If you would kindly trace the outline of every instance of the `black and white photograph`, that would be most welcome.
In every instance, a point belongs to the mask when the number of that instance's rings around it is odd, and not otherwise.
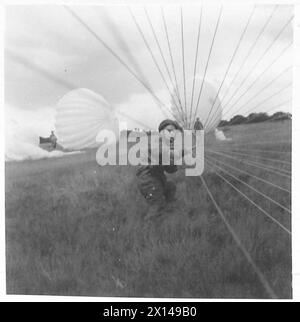
[[[5,275],[7,295],[76,297],[162,299],[293,300],[292,211],[292,135],[295,57],[299,48],[295,46],[295,26],[296,8],[295,4],[224,2],[144,2],[139,3],[99,4],[13,4],[4,6],[3,54],[4,58],[5,188]]]

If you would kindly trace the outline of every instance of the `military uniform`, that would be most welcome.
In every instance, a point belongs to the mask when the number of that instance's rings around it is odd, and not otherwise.
[[[169,165],[163,165],[162,162],[163,149],[161,139],[160,140],[158,146],[158,151],[153,150],[149,143],[147,154],[147,165],[139,165],[136,173],[138,181],[138,187],[142,195],[143,195],[150,207],[148,212],[145,218],[157,217],[161,215],[166,209],[167,204],[175,199],[176,191],[176,185],[172,182],[167,180],[165,173],[174,173],[177,171],[177,167],[174,163],[174,156],[171,152],[170,162]],[[154,154],[158,160],[158,164],[156,165],[151,164]],[[177,123],[175,123],[177,128],[181,129]],[[160,127],[159,131],[162,129]]]
[[[195,131],[198,130],[203,130],[203,125],[199,119],[197,119],[194,125],[194,129]]]
[[[50,140],[52,148],[55,149],[57,144],[57,137],[53,134],[50,135]]]
[[[168,166],[158,165],[148,165],[146,166],[139,166],[137,172],[138,182],[138,186],[140,191],[146,200],[150,205],[155,205],[164,207],[166,202],[174,200],[175,195],[176,191],[176,185],[172,182],[167,180],[165,172],[169,173],[173,173],[177,171],[177,166],[173,165]]]

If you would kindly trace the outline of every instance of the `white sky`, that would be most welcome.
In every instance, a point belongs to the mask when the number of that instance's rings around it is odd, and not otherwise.
[[[33,110],[56,105],[58,99],[69,90],[60,83],[43,76],[32,69],[31,64],[43,69],[65,82],[73,83],[75,87],[88,88],[104,96],[106,100],[130,114],[157,119],[156,124],[161,117],[150,95],[106,49],[61,6],[10,6],[6,8],[5,67],[5,104],[19,109]],[[168,105],[169,94],[131,17],[126,6],[73,6],[72,9],[132,67],[133,60],[148,80],[157,95]],[[252,5],[225,5],[223,11],[207,71],[206,77],[218,90],[230,60],[252,9]],[[236,100],[259,74],[267,67],[293,39],[292,25],[288,26],[255,70],[251,69],[279,31],[293,14],[293,7],[281,5],[276,11],[271,21],[225,99],[224,104],[250,70],[252,74],[231,102]],[[269,96],[288,85],[292,79],[292,69],[286,73],[259,95],[255,94],[292,63],[292,52],[291,47],[231,110],[226,117],[230,116],[252,97],[256,97],[244,108],[245,112],[254,107]],[[251,46],[274,7],[270,5],[258,5],[219,96],[222,100],[224,92],[241,64]],[[186,79],[192,78],[195,55],[197,31],[201,6],[183,6]],[[183,90],[183,80],[181,46],[180,6],[175,5],[164,7],[180,90]],[[198,61],[197,75],[203,76],[220,6],[204,6]],[[144,12],[144,8],[135,6],[132,9],[141,27],[166,78],[168,77]],[[159,7],[151,6],[148,10],[170,69],[171,65]],[[291,88],[288,88],[256,109],[255,111],[266,111],[291,98]],[[12,55],[21,57],[31,63],[25,65],[14,59]],[[286,104],[276,110],[291,110],[291,104]],[[200,84],[196,84],[196,94],[200,89]],[[187,88],[187,93],[191,94],[191,88]]]

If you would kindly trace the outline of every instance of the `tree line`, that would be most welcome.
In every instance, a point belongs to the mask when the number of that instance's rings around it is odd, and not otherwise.
[[[236,125],[241,124],[256,123],[268,121],[278,121],[291,119],[292,117],[291,113],[283,112],[277,112],[271,115],[268,115],[268,114],[264,112],[259,112],[261,113],[252,113],[247,116],[240,115],[236,115],[234,116],[229,120],[223,120],[219,123],[219,127],[231,125]]]

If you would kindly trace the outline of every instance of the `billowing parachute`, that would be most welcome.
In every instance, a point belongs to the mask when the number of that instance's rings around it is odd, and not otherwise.
[[[223,131],[216,129],[215,130],[215,134],[216,140],[221,141],[232,141],[232,138],[226,138],[226,137]]]
[[[82,88],[70,91],[60,99],[57,105],[56,124],[55,122],[56,133],[59,143],[66,149],[78,149],[89,148],[97,146],[96,138],[101,130],[108,130],[113,131],[116,135],[118,132],[118,122],[112,106],[111,107],[102,96],[88,89]]]
[[[211,132],[217,127],[221,120],[222,116],[222,107],[215,88],[212,83],[197,76],[193,82],[193,78],[186,80],[185,84],[181,84],[178,89],[174,88],[171,100],[171,108],[176,119],[180,120],[184,123],[186,128],[193,128],[193,123],[198,116],[204,127],[205,133]]]

